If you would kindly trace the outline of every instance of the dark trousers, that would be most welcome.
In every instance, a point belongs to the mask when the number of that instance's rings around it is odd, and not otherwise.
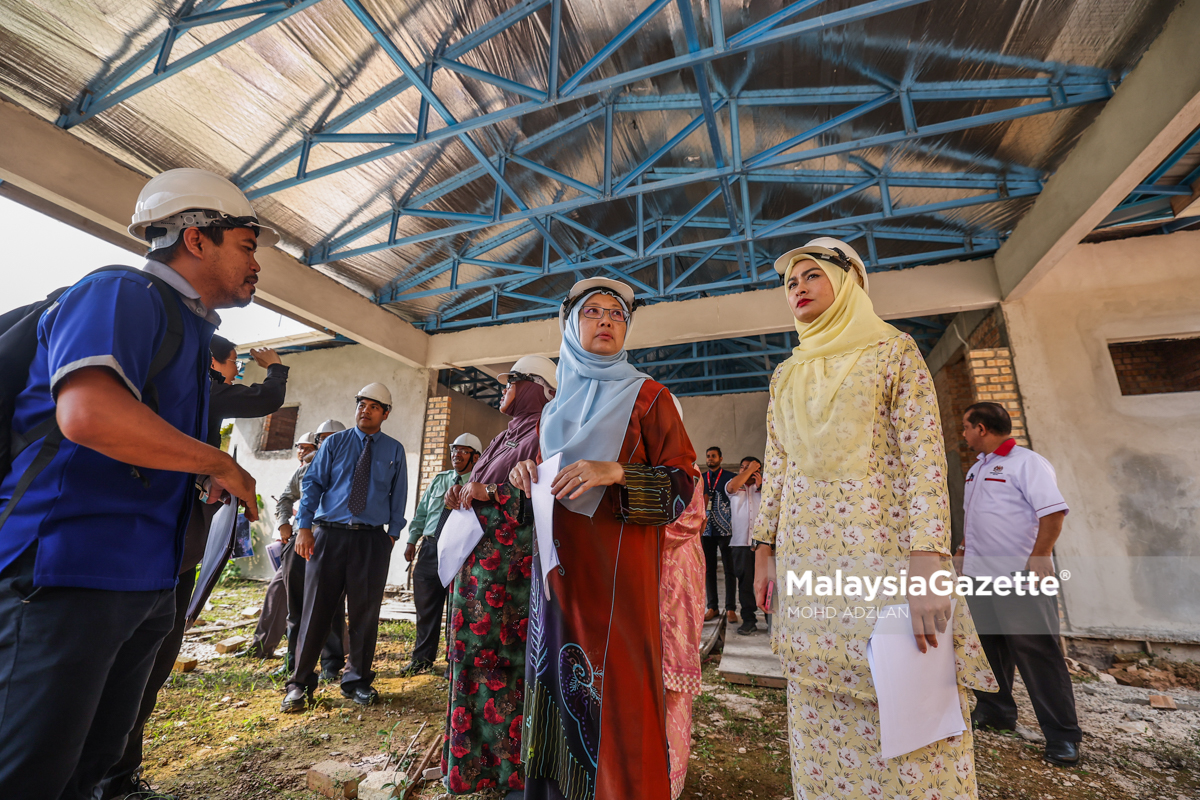
[[[345,691],[370,685],[374,678],[372,667],[378,632],[378,621],[388,572],[393,541],[382,528],[367,530],[348,530],[329,528],[317,523],[314,530],[315,541],[313,553],[306,567],[303,607],[295,667],[289,685],[315,688],[318,679],[313,670],[326,643],[335,614],[345,598],[348,621],[348,654],[341,684]]]
[[[737,579],[730,546],[731,536],[721,536],[701,535],[701,541],[705,559],[707,608],[720,611],[717,589],[717,554],[719,548],[724,570],[725,596],[725,611],[736,611],[736,593]]]
[[[143,756],[144,727],[155,706],[159,691],[169,678],[181,648],[185,626],[187,608],[196,582],[196,570],[194,568],[180,576],[174,592],[175,608],[174,624],[158,648],[141,700],[136,719],[125,744],[124,753],[114,766],[110,768],[102,784],[103,788],[102,797],[120,796],[121,785],[141,767]]]
[[[269,583],[265,594],[262,608],[249,650],[254,655],[260,658],[271,658],[278,647],[287,628],[288,614],[286,572],[281,549],[281,564]],[[287,548],[292,542],[292,538],[282,547]]]
[[[444,608],[448,592],[438,575],[437,540],[427,536],[421,539],[412,578],[417,620],[416,625],[416,639],[412,659],[413,663],[436,661],[444,615]]]
[[[1071,681],[1059,644],[1059,623],[1056,597],[1010,597],[969,597],[968,602],[983,648],[1000,688],[998,693],[975,692],[978,701],[974,715],[999,727],[1016,728],[1017,706],[1012,693],[1015,671],[1019,669],[1043,733],[1048,741],[1081,742],[1082,733],[1078,723]]]
[[[730,549],[737,578],[737,593],[741,608],[742,624],[756,624],[756,605],[753,587],[755,575],[755,557],[752,548],[748,546],[731,546]]]
[[[289,672],[294,672],[303,614],[306,570],[308,562],[294,552],[295,535],[282,547],[280,568],[277,574],[284,574],[287,607],[286,624],[288,644],[285,666]],[[333,673],[341,671],[345,665],[345,603],[340,601],[335,609],[319,660],[323,671]]]
[[[0,797],[45,800],[91,799],[102,778],[121,756],[134,723],[157,649],[173,625],[176,599],[172,590],[133,592],[53,587],[33,588],[34,547],[0,573]]]

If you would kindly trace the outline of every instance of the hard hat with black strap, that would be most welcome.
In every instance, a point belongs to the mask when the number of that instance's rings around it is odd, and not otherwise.
[[[632,326],[632,316],[639,303],[636,299],[634,289],[628,284],[614,279],[602,278],[591,278],[576,282],[569,291],[559,310],[559,320],[560,332],[565,332],[566,319],[567,315],[581,299],[597,291],[611,295],[620,301],[629,315],[628,325]]]
[[[150,180],[140,192],[132,221],[128,228],[130,234],[149,243],[151,251],[169,247],[178,240],[183,230],[190,227],[223,229],[250,228],[255,230],[259,247],[270,247],[279,242],[278,232],[261,221],[243,193],[229,180],[206,170],[190,168],[166,170]]]
[[[372,400],[384,406],[386,410],[390,410],[392,403],[392,398],[390,392],[387,387],[380,383],[375,382],[363,387],[355,396],[356,402],[366,399]]]
[[[555,363],[546,356],[538,355],[529,355],[521,358],[512,365],[508,371],[498,374],[496,379],[502,384],[506,384],[511,380],[517,380],[539,378],[551,389],[557,390],[556,367]]]
[[[830,237],[818,237],[808,242],[805,246],[786,252],[774,262],[775,271],[785,280],[787,279],[787,270],[797,256],[806,255],[831,263],[854,275],[863,289],[869,293],[869,283],[865,265],[858,253],[846,242]]]
[[[478,437],[470,433],[463,433],[454,440],[451,447],[468,447],[477,453],[481,453],[483,449],[481,441]]]

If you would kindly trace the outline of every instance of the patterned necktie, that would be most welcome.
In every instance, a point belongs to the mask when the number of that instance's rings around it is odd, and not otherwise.
[[[364,446],[358,459],[353,473],[348,507],[351,514],[356,517],[361,516],[367,505],[368,490],[370,482],[372,442],[371,437],[366,437]]]

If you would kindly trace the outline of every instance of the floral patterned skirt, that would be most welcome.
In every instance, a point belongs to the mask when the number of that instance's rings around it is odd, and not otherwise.
[[[524,773],[521,760],[525,662],[532,553],[532,521],[520,523],[520,495],[505,484],[494,503],[475,502],[474,507],[485,533],[451,585],[448,649],[451,676],[447,726],[442,765],[446,786],[452,794],[468,794],[494,787],[515,790],[524,789]]]
[[[877,702],[837,693],[806,681],[788,680],[787,692],[792,782],[797,800],[839,800],[850,797],[871,800],[978,800],[971,729],[899,757],[885,760],[880,753],[879,713]],[[969,717],[968,690],[958,687],[965,719]]]

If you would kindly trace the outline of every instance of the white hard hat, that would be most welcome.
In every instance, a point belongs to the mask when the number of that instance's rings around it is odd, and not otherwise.
[[[576,282],[571,288],[559,311],[559,319],[560,331],[565,332],[565,323],[567,311],[572,308],[577,300],[588,293],[598,290],[602,290],[610,292],[617,296],[624,304],[631,316],[637,304],[634,289],[628,284],[617,280],[606,278],[591,278]]]
[[[332,419],[328,419],[322,423],[317,429],[315,433],[317,435],[334,433],[346,430],[346,426],[340,421]]]
[[[831,237],[819,237],[812,240],[802,247],[791,250],[779,257],[774,264],[775,271],[782,277],[796,256],[806,254],[813,255],[853,271],[863,289],[869,292],[868,278],[864,263],[858,254],[849,244]]]
[[[303,445],[315,446],[316,444],[314,433],[310,432],[306,432],[299,437],[296,442],[296,447]]]
[[[528,355],[520,359],[511,366],[508,372],[501,373],[496,378],[503,384],[507,384],[511,373],[521,373],[540,377],[547,382],[550,388],[557,390],[556,366],[552,360],[545,356],[537,355]]]
[[[479,438],[470,433],[463,433],[452,442],[452,447],[459,446],[469,447],[478,453],[482,453],[483,447]]]
[[[130,234],[151,244],[151,250],[173,245],[184,228],[191,227],[218,227],[222,228],[257,227],[258,246],[271,247],[279,241],[278,232],[262,223],[244,194],[229,180],[206,170],[190,168],[180,168],[166,171],[151,179],[142,189],[128,230]]]
[[[375,382],[363,387],[356,395],[356,399],[363,398],[373,400],[389,408],[392,406],[392,400],[390,392],[387,387],[380,383]]]

